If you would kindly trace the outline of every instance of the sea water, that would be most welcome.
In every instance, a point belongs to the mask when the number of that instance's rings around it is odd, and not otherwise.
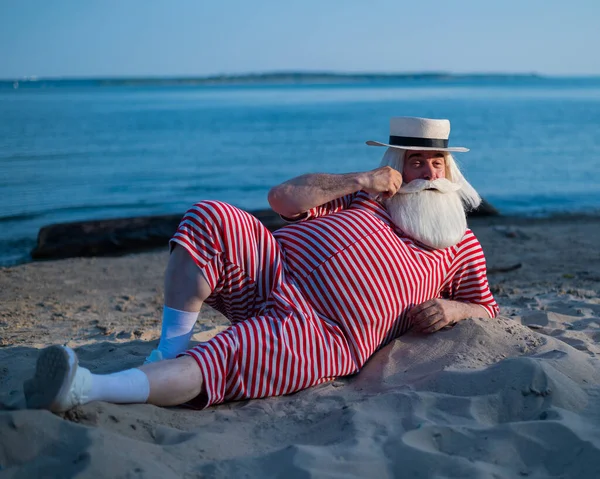
[[[61,222],[184,212],[187,207],[201,199],[221,199],[246,209],[268,208],[267,191],[275,184],[306,172],[359,172],[377,167],[385,149],[364,145],[366,140],[387,141],[390,116],[415,116],[451,119],[451,145],[470,147],[471,152],[455,154],[467,178],[489,202],[506,215],[530,215],[600,211],[600,79],[499,78],[457,81],[423,80],[351,84],[208,86],[104,86],[87,82],[73,82],[46,87],[0,83],[0,266],[28,260],[40,226]]]

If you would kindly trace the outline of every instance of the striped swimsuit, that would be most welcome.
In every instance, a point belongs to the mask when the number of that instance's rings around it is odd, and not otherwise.
[[[447,298],[481,305],[492,318],[496,316],[498,307],[488,287],[484,255],[479,242],[469,229],[457,245],[436,251],[416,243],[396,228],[384,207],[362,191],[311,209],[302,220],[271,233],[253,216],[231,205],[216,201],[202,201],[187,211],[171,241],[186,248],[209,282],[212,294],[205,302],[225,315],[232,323],[231,327],[186,352],[197,361],[204,379],[205,406],[227,401],[287,394],[342,376],[358,372],[371,355],[410,328],[406,314],[411,307],[433,298]]]

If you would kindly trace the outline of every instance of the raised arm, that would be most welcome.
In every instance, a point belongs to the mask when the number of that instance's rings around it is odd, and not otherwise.
[[[269,191],[268,198],[269,203],[274,211],[283,216],[293,218],[315,207],[319,206],[348,194],[354,193],[361,190],[387,198],[394,195],[402,183],[402,177],[400,173],[388,166],[384,166],[371,171],[343,174],[328,174],[324,173],[308,174],[294,178],[274,187]]]

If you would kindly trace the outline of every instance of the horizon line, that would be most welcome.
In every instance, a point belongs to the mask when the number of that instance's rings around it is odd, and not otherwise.
[[[347,78],[374,77],[384,78],[405,77],[440,77],[444,76],[457,78],[466,77],[533,77],[542,79],[563,78],[600,78],[600,74],[556,74],[552,75],[535,72],[478,72],[460,73],[445,71],[433,71],[429,70],[400,72],[379,72],[375,71],[353,72],[318,70],[269,70],[265,71],[229,73],[220,73],[201,75],[135,75],[65,76],[48,76],[26,75],[18,77],[0,77],[0,82],[23,82],[56,81],[136,81],[144,80],[165,81],[202,81],[253,78],[264,78],[285,76]]]

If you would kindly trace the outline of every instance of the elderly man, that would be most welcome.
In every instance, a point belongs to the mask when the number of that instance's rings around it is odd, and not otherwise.
[[[379,168],[367,172],[344,174],[308,174],[274,187],[268,195],[272,208],[291,224],[271,234],[256,218],[230,205],[215,201],[200,201],[185,214],[171,242],[172,251],[166,273],[163,323],[160,343],[141,367],[106,375],[96,375],[78,365],[75,353],[67,347],[53,346],[41,352],[35,374],[24,386],[29,407],[60,411],[95,400],[123,403],[146,402],[158,405],[176,405],[193,401],[202,408],[227,401],[287,394],[345,375],[357,373],[372,354],[409,329],[430,334],[469,317],[494,317],[498,310],[488,286],[484,256],[480,244],[466,225],[465,210],[479,206],[480,197],[460,172],[450,152],[469,150],[448,145],[449,121],[402,117],[392,119],[389,143],[366,142],[371,145],[388,147]],[[186,351],[198,313],[204,301],[224,314],[233,324],[210,340]]]

